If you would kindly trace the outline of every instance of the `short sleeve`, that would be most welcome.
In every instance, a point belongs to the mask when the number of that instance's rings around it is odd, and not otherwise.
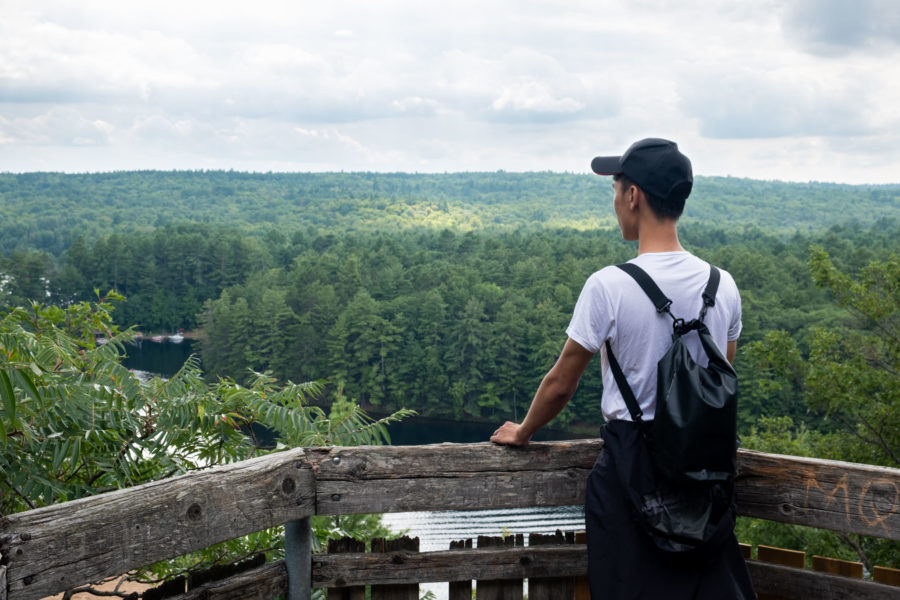
[[[609,299],[602,281],[596,272],[587,281],[582,289],[575,307],[572,318],[566,332],[569,337],[590,352],[597,353],[610,335],[613,326],[612,311],[610,310]]]
[[[742,306],[740,294],[732,279],[733,298],[732,303],[731,319],[728,330],[727,339],[730,342],[738,339],[742,330]]]

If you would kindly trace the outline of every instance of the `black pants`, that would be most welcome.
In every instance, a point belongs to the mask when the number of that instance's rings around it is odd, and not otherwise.
[[[613,421],[604,428],[604,446],[588,478],[585,507],[589,568],[589,577],[592,600],[673,599],[745,600],[755,598],[748,571],[733,533],[720,551],[721,555],[704,565],[695,565],[672,561],[671,556],[657,549],[640,528],[625,498],[615,466],[615,460],[628,460],[626,453],[635,452],[639,434],[633,422]]]

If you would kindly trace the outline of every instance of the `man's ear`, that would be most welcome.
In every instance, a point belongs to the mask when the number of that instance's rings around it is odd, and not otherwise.
[[[635,185],[631,185],[629,189],[628,207],[632,210],[635,210],[644,203],[645,197],[642,189]]]

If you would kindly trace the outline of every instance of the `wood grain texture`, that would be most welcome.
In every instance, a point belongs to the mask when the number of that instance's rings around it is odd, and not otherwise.
[[[584,575],[587,570],[586,547],[569,544],[567,549],[561,546],[536,546],[532,552],[522,553],[529,548],[487,548],[471,550],[454,550],[419,554],[404,552],[379,556],[366,553],[313,555],[313,578],[315,587],[332,587],[335,578],[344,578],[343,583],[357,590],[365,583],[388,583],[397,585],[449,580],[468,581],[468,577],[506,579],[538,576],[530,573],[537,571],[543,574],[552,569],[552,575],[563,576]],[[748,567],[758,593],[793,598],[815,598],[819,600],[867,600],[900,598],[900,588],[866,581],[754,561],[748,561]],[[284,594],[287,589],[286,572],[282,561],[277,561],[220,581],[208,583],[182,595],[172,596],[169,600],[230,600],[235,598],[262,600]],[[373,572],[393,570],[395,564],[400,567],[392,574],[370,577]],[[523,564],[523,557],[532,559],[530,565]],[[448,554],[455,554],[456,558],[445,560]],[[345,587],[329,590],[334,594]],[[360,568],[365,572],[353,576]],[[485,559],[489,565],[480,565]],[[575,554],[561,550],[574,550]]]
[[[522,600],[524,596],[524,584],[522,578],[505,578],[489,579],[481,578],[476,583],[475,600]],[[515,536],[511,535],[505,537],[485,536],[477,536],[477,548],[501,547],[506,548],[519,548],[524,547],[524,537],[521,533]]]
[[[417,581],[416,583],[396,585],[371,585],[370,596],[371,600],[419,600],[419,586]],[[419,537],[411,538],[407,536],[403,536],[392,540],[381,538],[373,539],[371,543],[371,553],[389,553],[402,551],[419,552]]]
[[[320,460],[317,473],[319,481],[341,480],[398,479],[413,479],[423,477],[454,478],[474,473],[554,471],[562,468],[590,469],[604,443],[599,439],[553,442],[541,442],[522,447],[502,446],[490,443],[458,444],[449,443],[413,446],[366,446],[333,448]]]
[[[543,572],[549,569],[560,569],[553,574],[561,576],[583,575],[587,572],[586,550],[583,545],[569,545],[569,550],[580,550],[573,554],[561,552],[562,546],[535,547],[536,552],[523,554],[521,548],[490,548],[422,553],[419,560],[409,553],[401,554],[407,560],[394,576],[376,578],[397,585],[446,580],[441,577],[460,571],[465,576],[466,562],[472,575],[499,579],[524,578],[527,572],[521,562],[522,556],[534,558],[533,569]],[[852,578],[748,560],[748,568],[758,593],[794,598],[815,598],[819,600],[867,600],[900,598],[900,588]],[[170,600],[222,600],[235,598],[260,599],[274,597],[288,589],[283,562],[277,561],[222,581],[207,584]],[[360,569],[369,572],[380,567],[369,559],[373,557],[365,552],[340,555],[313,555],[313,577],[321,588],[323,583],[330,584],[335,576],[344,577]],[[365,574],[346,579],[347,586],[361,586],[366,580]],[[388,553],[386,561],[378,561],[384,570],[390,570],[391,557]],[[336,570],[330,559],[340,557],[345,563]],[[432,573],[424,566],[446,564]],[[480,570],[479,564],[486,558],[491,565]],[[447,554],[457,554],[456,560],[443,561]]]
[[[452,581],[448,583],[448,600],[472,600],[473,584],[472,580],[464,580],[462,581]],[[451,541],[450,546],[450,550],[464,550],[473,548],[473,544],[471,539]]]
[[[800,599],[813,598],[817,600],[877,600],[900,599],[900,588],[852,578],[756,561],[748,561],[747,565],[757,594],[771,596]]]
[[[737,485],[739,511],[741,515],[896,540],[900,540],[900,470],[890,468],[835,461],[740,451]]]
[[[534,577],[567,576],[585,573],[587,569],[587,555],[585,546],[569,544],[560,546],[550,546],[503,548],[479,548],[464,551],[454,550],[415,553],[403,551],[380,554],[363,553],[349,554],[319,554],[313,556],[313,588],[332,588],[365,585],[393,585],[417,582],[435,582],[506,579],[520,579]]]
[[[760,544],[757,548],[757,556],[759,561],[769,563],[798,568],[805,568],[806,560],[806,554],[805,552],[768,546]]]
[[[572,600],[575,595],[575,576],[567,577],[532,577],[528,583],[528,600]],[[556,535],[529,534],[529,546],[537,546],[555,544],[574,544],[574,534],[570,534],[567,538],[561,531],[557,530]]]
[[[9,550],[8,593],[11,600],[40,598],[81,585],[124,573],[134,568],[183,554],[314,513],[315,485],[314,474],[302,448],[204,471],[9,516],[0,529],[3,543]]]
[[[365,542],[349,537],[344,537],[340,539],[332,539],[328,541],[327,549],[328,555],[333,555],[351,553],[355,556],[365,553]],[[365,600],[366,596],[366,592],[365,585],[348,586],[344,586],[343,581],[337,580],[338,587],[330,589],[327,592],[329,600]],[[316,567],[317,561],[313,559],[311,565],[311,570]],[[311,576],[311,580],[315,581]]]
[[[812,569],[816,571],[860,579],[864,578],[864,566],[861,562],[841,560],[833,558],[813,555],[812,560]]]
[[[877,582],[889,585],[900,587],[900,569],[890,568],[889,567],[873,566],[873,579]]]
[[[269,600],[286,594],[288,587],[287,573],[283,561],[275,561],[224,580],[207,583],[180,595],[166,597],[166,600]]]
[[[602,445],[602,440],[581,440],[569,442],[535,443],[523,448],[504,447],[493,444],[440,444],[410,447],[368,447],[336,448],[318,464],[317,505],[320,514],[350,514],[366,512],[400,512],[422,510],[456,510],[542,506],[577,505],[583,503],[586,478]]]
[[[318,481],[317,505],[321,514],[341,514],[403,512],[429,510],[457,510],[576,505],[583,504],[587,471],[580,469],[569,469],[555,472],[505,472],[457,474],[455,478],[437,477],[424,477],[409,479],[362,480],[356,481]]]
[[[485,444],[440,444],[424,446],[296,449],[206,471],[14,515],[0,521],[0,553],[8,557],[6,594],[9,600],[36,599],[259,530],[315,514],[334,514],[566,505],[582,504],[586,478],[602,445],[602,440],[535,443],[522,449]],[[900,470],[875,466],[739,451],[737,487],[739,513],[744,515],[900,541]],[[476,578],[459,574],[442,581]]]

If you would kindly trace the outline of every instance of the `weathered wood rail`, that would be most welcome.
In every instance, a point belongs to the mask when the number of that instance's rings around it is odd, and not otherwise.
[[[266,598],[287,592],[289,586],[322,587],[535,577],[548,572],[560,577],[585,573],[584,546],[544,546],[417,553],[398,560],[394,554],[309,555],[302,523],[310,515],[577,505],[583,502],[585,480],[603,443],[599,440],[536,443],[522,449],[485,444],[445,444],[409,447],[356,447],[295,449],[205,471],[13,515],[0,522],[0,600],[36,599],[282,523],[293,533],[287,563],[270,563],[178,598]],[[740,451],[737,501],[742,515],[900,541],[900,470],[865,465]],[[836,576],[802,571],[795,573],[752,561],[751,571],[758,582],[774,581],[774,594],[790,585],[811,597],[900,597],[900,589],[864,581],[832,581]],[[827,590],[846,590],[836,596]]]

